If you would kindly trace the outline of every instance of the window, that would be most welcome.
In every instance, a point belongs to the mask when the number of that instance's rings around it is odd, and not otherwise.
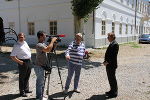
[[[115,33],[115,24],[116,23],[112,22],[112,32]]]
[[[122,34],[122,23],[120,23],[119,28],[119,34]]]
[[[134,0],[132,0],[132,8],[134,8]]]
[[[57,33],[57,21],[50,21],[49,25],[50,29],[50,35],[56,35]]]
[[[149,28],[147,26],[146,31],[147,34],[149,32]]]
[[[34,30],[35,25],[34,22],[28,22],[28,31],[29,35],[34,35],[35,33],[35,28]]]
[[[10,32],[10,34],[13,34],[13,31],[11,31],[15,29],[15,22],[10,22],[8,23],[9,24],[9,28],[10,28],[9,32]],[[11,29],[13,29],[11,30]]]
[[[142,12],[142,1],[140,4],[140,12]]]
[[[142,14],[144,11],[144,2],[142,5]]]
[[[145,11],[147,14],[147,5],[145,5]]]
[[[126,32],[124,33],[128,34],[128,24],[126,24]]]
[[[133,32],[133,25],[131,25],[131,35]]]
[[[144,14],[145,10],[144,7],[145,9],[145,4],[143,2],[143,12]]]
[[[105,21],[102,21],[102,35],[105,35],[106,29],[106,25]]]

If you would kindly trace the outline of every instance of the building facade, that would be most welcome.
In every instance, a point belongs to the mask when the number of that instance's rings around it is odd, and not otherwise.
[[[44,30],[47,34],[51,35],[60,34],[64,34],[67,36],[62,39],[61,45],[68,45],[74,38],[74,17],[72,14],[71,5],[70,0],[1,0],[0,3],[0,16],[3,21],[4,27],[9,27],[13,29],[18,33],[19,32],[24,32],[26,35],[26,39],[29,44],[35,44],[37,43],[37,39],[36,34],[39,30]],[[117,40],[119,43],[130,42],[128,41],[133,41],[141,34],[145,33],[149,34],[150,32],[150,22],[147,20],[143,20],[147,15],[148,17],[148,9],[149,5],[148,1],[143,0],[104,0],[102,4],[99,5],[98,9],[95,10],[90,16],[88,22],[84,24],[84,39],[86,47],[88,47],[99,48],[103,46],[108,45],[107,38],[107,33],[109,32],[113,32],[116,34]],[[136,6],[136,1],[137,1],[137,5]],[[137,10],[134,9],[137,8]]]

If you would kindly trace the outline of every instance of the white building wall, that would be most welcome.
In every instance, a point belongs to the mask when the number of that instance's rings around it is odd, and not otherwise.
[[[35,44],[37,43],[37,39],[36,34],[39,30],[42,30],[49,34],[49,21],[53,21],[55,20],[57,21],[57,25],[58,31],[57,29],[58,34],[65,34],[66,36],[66,37],[62,39],[61,45],[65,44],[68,45],[74,38],[74,22],[72,12],[70,8],[71,8],[70,0],[20,0],[20,13],[21,23],[19,27],[19,22],[18,0],[13,0],[15,1],[7,2],[0,2],[4,4],[0,4],[1,5],[5,5],[5,8],[4,6],[0,6],[0,14],[4,21],[4,26],[7,27],[9,22],[15,22],[15,31],[18,33],[20,31],[25,33],[26,35],[26,39],[29,44]],[[35,35],[29,35],[28,32],[28,22],[34,22],[35,24]]]
[[[131,2],[130,1],[128,6],[127,1],[129,0],[123,0],[123,2],[122,2],[119,0],[104,0],[104,1],[99,7],[96,11],[96,14],[95,19],[98,19],[95,22],[96,27],[95,36],[95,48],[98,48],[105,45],[109,45],[108,44],[106,41],[107,33],[106,35],[102,35],[101,32],[101,28],[98,27],[101,27],[101,20],[106,20],[106,33],[111,32],[112,27],[111,23],[114,22],[115,22],[115,32],[117,39],[118,42],[121,43],[132,41],[133,41],[133,37],[137,37],[139,34],[138,32],[138,34],[134,31],[135,21],[135,8],[132,8]],[[140,21],[143,16],[143,14],[141,12],[137,11],[136,24],[138,26],[140,26]],[[122,34],[119,34],[119,24],[122,23]],[[126,23],[128,26],[128,34],[124,33],[126,32]],[[133,25],[133,31],[131,35],[131,32],[131,25]],[[148,24],[147,27],[149,27]]]
[[[37,43],[37,39],[36,34],[39,30],[42,30],[49,34],[49,21],[53,21],[56,20],[57,22],[57,28],[58,34],[64,34],[67,36],[66,37],[62,39],[61,45],[68,45],[74,38],[74,21],[72,13],[70,0],[20,0],[20,5],[18,4],[18,0],[14,0],[9,2],[4,1],[6,0],[1,0],[0,3],[0,16],[4,21],[4,26],[7,27],[9,22],[15,22],[15,30],[18,34],[19,31],[25,32],[27,41],[29,44],[33,44]],[[84,26],[85,38],[85,43],[87,47],[91,47],[98,48],[105,45],[108,45],[107,37],[107,33],[112,31],[112,22],[115,22],[115,32],[117,39],[118,42],[120,43],[124,42],[133,41],[133,37],[140,35],[135,33],[135,10],[136,9],[132,8],[131,1],[133,0],[129,0],[130,1],[129,5],[127,4],[127,0],[123,0],[123,2],[119,2],[122,0],[104,0],[102,4],[100,4],[99,8],[95,10],[95,15],[94,17],[91,15],[87,23],[86,22]],[[28,22],[34,22],[35,24],[35,35],[29,35],[28,32],[27,26]],[[101,34],[101,25],[102,20],[106,20],[106,34],[104,35]],[[137,26],[141,25],[140,24],[141,18],[143,15],[138,10],[137,13]],[[122,33],[120,36],[119,31],[119,24],[122,23]],[[150,26],[150,22],[144,22],[144,27],[148,27]],[[19,26],[19,11],[18,7],[20,6],[20,15],[21,21]],[[126,24],[128,24],[128,34],[125,34],[126,28]],[[133,25],[133,31],[131,35],[131,25]],[[150,30],[146,32],[146,33],[150,33]],[[94,20],[94,25],[93,23]]]

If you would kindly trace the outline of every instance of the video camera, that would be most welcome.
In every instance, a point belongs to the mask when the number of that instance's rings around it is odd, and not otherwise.
[[[56,42],[59,43],[57,42],[61,42],[61,38],[59,37],[65,37],[65,35],[63,34],[59,34],[61,35],[46,35],[46,37],[49,37],[47,41],[48,42],[50,43],[53,37],[56,37],[57,38]]]

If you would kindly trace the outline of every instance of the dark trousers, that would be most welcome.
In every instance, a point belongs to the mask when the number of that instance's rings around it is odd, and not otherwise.
[[[31,66],[30,68],[31,63],[30,60],[24,60],[23,59],[24,63],[23,65],[18,64],[19,72],[19,87],[20,93],[22,93],[29,90],[29,79],[31,71]]]
[[[110,86],[110,91],[113,93],[117,93],[118,91],[118,87],[116,78],[115,73],[116,75],[116,68],[115,68],[111,66],[106,66],[106,70],[108,79]]]

